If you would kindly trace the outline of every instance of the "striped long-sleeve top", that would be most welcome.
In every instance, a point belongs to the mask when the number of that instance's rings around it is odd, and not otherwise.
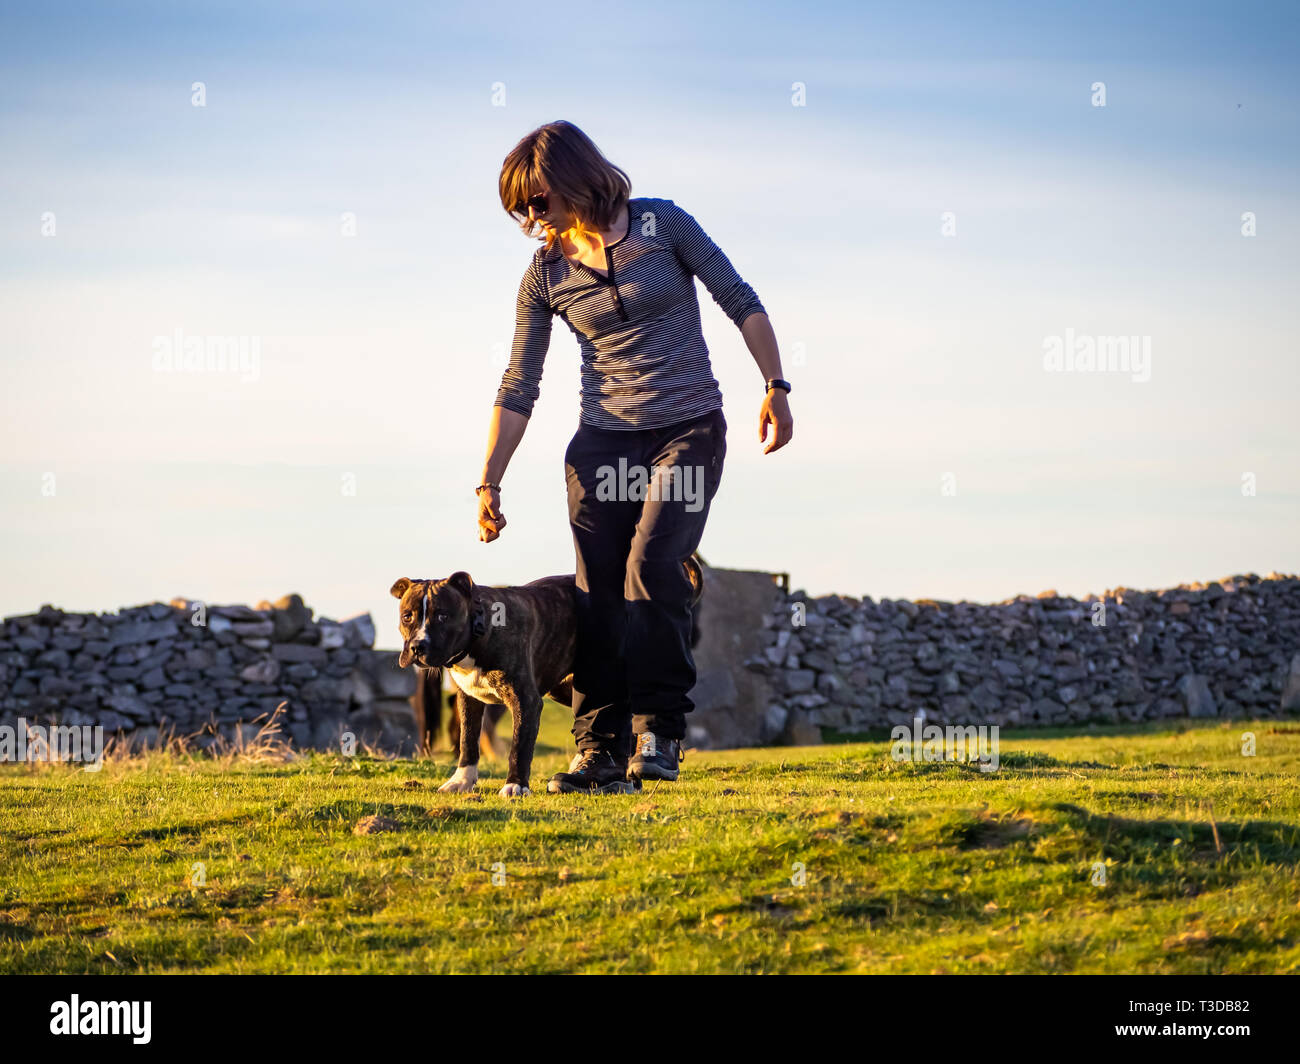
[[[537,398],[554,315],[563,318],[578,339],[582,361],[580,419],[597,428],[630,430],[661,427],[697,417],[722,407],[722,395],[709,363],[693,277],[701,278],[716,303],[738,328],[749,315],[765,310],[755,293],[690,214],[669,199],[641,197],[629,200],[629,227],[626,236],[607,246],[608,274],[567,260],[557,239],[551,249],[538,248],[525,272],[518,291],[515,332],[510,358],[495,403],[529,417]]]

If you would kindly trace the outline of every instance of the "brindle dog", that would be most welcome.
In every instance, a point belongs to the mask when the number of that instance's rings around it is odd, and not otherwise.
[[[547,577],[519,587],[487,587],[477,584],[462,570],[443,580],[398,579],[390,590],[399,603],[403,649],[398,662],[403,669],[413,662],[425,671],[416,708],[421,741],[431,745],[440,720],[440,669],[448,669],[458,690],[449,728],[452,748],[459,751],[458,769],[439,790],[461,792],[475,790],[480,741],[486,717],[490,723],[488,743],[493,746],[495,724],[509,707],[514,723],[507,781],[498,793],[509,798],[526,795],[544,694],[566,705],[572,705],[572,670],[576,646],[575,583],[574,575]],[[683,564],[692,585],[692,647],[700,641],[699,615],[705,576],[695,555]]]
[[[473,792],[476,783],[481,725],[486,704],[501,704],[510,709],[513,719],[513,736],[503,797],[516,797],[529,793],[530,774],[544,694],[571,700],[571,690],[564,683],[572,674],[576,635],[573,576],[550,576],[519,587],[485,587],[474,583],[468,573],[460,570],[444,580],[397,580],[390,591],[400,602],[400,625],[404,643],[398,665],[448,669],[461,694],[459,767],[440,791]]]

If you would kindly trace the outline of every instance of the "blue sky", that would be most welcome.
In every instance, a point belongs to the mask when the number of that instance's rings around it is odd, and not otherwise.
[[[494,199],[500,160],[524,132],[560,117],[577,123],[632,177],[635,194],[671,198],[695,215],[765,302],[781,345],[796,427],[788,448],[763,456],[756,427],[762,380],[738,333],[700,287],[703,321],[730,428],[726,472],[700,549],[713,565],[788,571],[808,593],[993,600],[1052,587],[1071,594],[1300,567],[1297,293],[1300,14],[1280,4],[604,4],[590,28],[532,5],[40,4],[0,14],[0,335],[3,339],[0,610],[105,609],[178,596],[250,602],[295,590],[331,617],[371,609],[389,646],[397,631],[387,588],[395,578],[468,570],[483,583],[511,583],[573,569],[561,457],[578,419],[577,343],[557,322],[536,411],[503,483],[507,529],[495,544],[477,542],[473,499],[520,276],[532,251]],[[1044,371],[1045,337],[1148,336],[1152,377]],[[259,377],[156,372],[154,337],[257,336]],[[342,213],[356,215],[357,236],[340,236]],[[192,82],[205,83],[206,107],[191,106]],[[806,107],[791,106],[793,83],[806,86]]]

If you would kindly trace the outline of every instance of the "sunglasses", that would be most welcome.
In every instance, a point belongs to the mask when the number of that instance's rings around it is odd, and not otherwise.
[[[549,209],[549,202],[546,193],[538,193],[529,198],[522,206],[516,209],[515,213],[522,216],[526,216],[530,208],[538,215],[546,213]]]

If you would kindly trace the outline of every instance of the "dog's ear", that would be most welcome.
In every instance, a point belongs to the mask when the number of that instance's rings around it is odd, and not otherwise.
[[[473,583],[472,579],[468,573],[464,571],[457,571],[448,578],[447,583],[462,592],[465,596],[469,597],[472,592]]]
[[[412,580],[408,578],[400,578],[391,587],[390,592],[394,598],[401,599],[412,584]]]

